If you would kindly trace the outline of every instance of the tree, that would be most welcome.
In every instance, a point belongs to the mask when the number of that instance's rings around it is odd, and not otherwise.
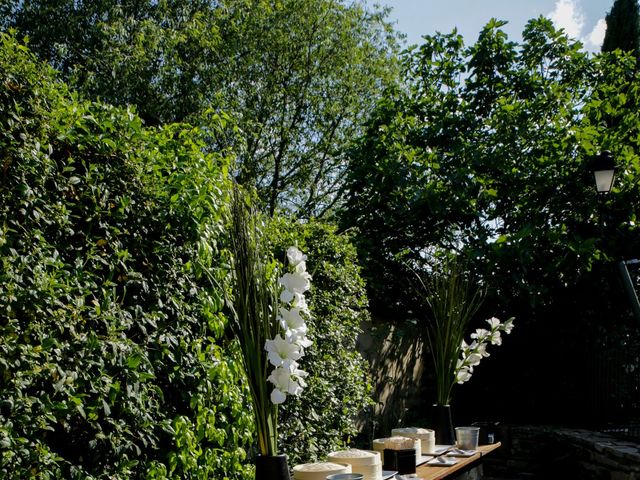
[[[85,1],[59,0],[22,2],[7,22],[29,37],[32,50],[63,73],[72,85],[89,98],[99,98],[116,105],[134,104],[143,119],[151,125],[188,119],[206,124],[206,110],[223,110],[237,118],[245,147],[235,166],[240,182],[256,186],[266,210],[272,213],[281,208],[306,216],[327,214],[343,197],[344,147],[361,132],[360,127],[384,87],[395,79],[394,55],[395,36],[385,19],[386,11],[369,10],[361,4],[334,0],[233,0],[192,2],[136,0],[124,2],[113,0]]]
[[[430,36],[420,48],[404,55],[405,89],[391,89],[367,124],[367,132],[352,154],[348,178],[349,195],[343,215],[344,228],[355,227],[372,299],[400,299],[404,297],[393,278],[407,277],[403,262],[413,267],[429,257],[431,247],[466,251],[475,259],[476,268],[486,261],[492,276],[523,286],[529,302],[549,301],[543,292],[553,290],[555,280],[547,285],[558,269],[576,278],[603,255],[615,256],[614,250],[602,251],[603,245],[598,243],[587,166],[588,158],[601,149],[613,148],[628,175],[636,175],[637,114],[627,106],[624,90],[635,78],[629,57],[605,57],[591,59],[544,19],[530,21],[524,32],[522,46],[509,41],[496,20],[485,26],[477,43],[466,49],[457,34]],[[631,176],[610,199],[611,208],[622,208],[624,194],[637,190]],[[626,114],[624,124],[607,130],[604,119],[614,112]],[[635,214],[633,209],[626,209],[614,220],[617,228],[628,231],[626,223]],[[496,255],[512,257],[495,264]],[[628,95],[639,95],[635,87]]]
[[[466,49],[457,33],[426,37],[423,45],[403,55],[403,88],[389,90],[368,122],[365,133],[351,154],[347,183],[349,191],[341,222],[343,227],[354,231],[374,319],[401,322],[418,318],[416,297],[407,279],[413,278],[412,270],[423,271],[427,277],[438,250],[457,250],[490,291],[485,304],[488,316],[515,316],[523,336],[513,338],[513,349],[504,369],[512,382],[487,377],[470,388],[486,389],[467,397],[492,399],[481,406],[485,414],[520,415],[499,399],[510,398],[537,408],[549,402],[530,387],[544,381],[547,391],[557,391],[555,410],[561,420],[591,415],[596,411],[577,410],[574,403],[561,406],[558,399],[573,399],[589,385],[592,370],[582,369],[571,378],[559,375],[544,379],[535,372],[550,371],[565,358],[589,358],[586,352],[606,344],[607,335],[631,319],[616,278],[608,274],[613,259],[636,257],[640,247],[638,224],[640,189],[640,118],[635,107],[640,95],[634,59],[627,54],[612,53],[591,58],[543,17],[527,24],[521,45],[510,42],[498,21],[491,21],[481,32],[478,42]],[[588,166],[590,156],[605,148],[613,151],[621,173],[610,196],[597,198]],[[530,351],[533,342],[543,343],[548,354],[531,359],[518,352]],[[621,120],[615,125],[607,126],[612,114]],[[578,339],[570,346],[563,338]]]
[[[609,52],[619,49],[626,52],[632,52],[636,59],[640,58],[640,11],[637,0],[616,0],[606,18],[607,28],[602,47],[602,52]]]

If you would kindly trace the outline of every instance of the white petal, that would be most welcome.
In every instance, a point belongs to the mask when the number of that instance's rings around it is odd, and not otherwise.
[[[283,364],[283,360],[277,352],[269,352],[268,355],[268,359],[271,365],[275,366],[276,367],[280,366]]]
[[[279,279],[279,283],[285,287],[285,288],[293,293],[303,293],[309,289],[311,277],[308,273],[304,272],[296,272],[292,273],[286,273]]]
[[[286,400],[286,396],[283,392],[276,388],[274,388],[271,393],[271,394],[270,398],[273,404],[281,404]]]
[[[476,331],[475,332],[471,334],[471,338],[476,339],[480,342],[484,341],[484,340],[490,333],[488,330],[484,329],[476,329]]]
[[[294,293],[286,289],[284,289],[280,295],[280,299],[282,302],[287,304],[291,302],[294,298]]]
[[[515,318],[511,317],[503,323],[501,328],[505,333],[510,334],[514,326],[513,322]]]

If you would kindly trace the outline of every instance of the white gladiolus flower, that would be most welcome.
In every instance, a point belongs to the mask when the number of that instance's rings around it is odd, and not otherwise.
[[[269,362],[275,367],[286,366],[290,366],[292,362],[299,360],[302,356],[301,347],[298,345],[289,341],[279,334],[272,340],[267,340],[265,343],[265,349],[267,350]]]
[[[298,369],[297,366],[292,365],[290,368],[278,367],[273,370],[267,380],[275,386],[275,389],[283,393],[294,395],[299,395],[306,384],[302,378],[308,374]]]
[[[513,317],[507,320],[502,324],[501,328],[505,333],[510,334],[514,326],[513,321],[514,320]]]
[[[490,343],[494,345],[498,345],[498,346],[502,344],[502,340],[500,331],[494,331],[496,332],[492,332],[489,338]]]
[[[493,317],[491,318],[486,320],[487,322],[490,326],[491,330],[497,329],[501,324],[500,320],[495,317]]]
[[[310,347],[313,343],[312,341],[307,338],[305,337],[307,336],[301,337],[299,336],[293,341],[302,348],[306,348]]]
[[[471,366],[478,366],[483,356],[477,353],[471,353],[471,354],[467,356],[464,363]]]
[[[491,355],[487,352],[487,345],[486,343],[482,343],[476,346],[476,352],[482,356],[483,357],[487,357]]]
[[[286,330],[285,334],[285,338],[291,343],[296,345],[300,347],[302,355],[304,355],[303,349],[309,346],[313,343],[306,338],[307,328],[305,324],[303,327],[294,330],[290,329]]]
[[[459,370],[456,375],[456,380],[458,384],[460,384],[464,383],[469,380],[470,380],[471,376],[471,375],[470,371],[465,368],[464,368],[460,370]]]
[[[293,306],[297,308],[302,312],[309,313],[308,306],[305,298],[303,294],[301,293],[296,293],[298,292],[292,294],[294,295],[293,302]]]
[[[470,335],[472,339],[476,339],[479,343],[485,341],[485,340],[490,334],[489,330],[479,328],[481,329],[476,329],[476,331]]]
[[[300,309],[295,307],[289,310],[282,307],[279,309],[280,315],[279,317],[282,328],[286,330],[296,330],[300,329],[304,327],[306,333],[306,326],[304,320],[300,314]]]
[[[301,263],[305,262],[307,258],[296,246],[292,246],[287,249],[287,257],[288,261],[291,266],[296,267]]]
[[[285,288],[293,293],[303,293],[310,288],[310,283],[311,277],[308,273],[304,272],[295,272],[293,273],[286,273],[279,279],[279,283],[285,287]]]

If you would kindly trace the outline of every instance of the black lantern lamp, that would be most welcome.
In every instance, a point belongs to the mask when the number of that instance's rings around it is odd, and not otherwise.
[[[609,193],[612,187],[614,180],[616,168],[613,156],[610,151],[604,151],[594,157],[591,168],[594,174],[597,189],[598,193],[604,194]]]

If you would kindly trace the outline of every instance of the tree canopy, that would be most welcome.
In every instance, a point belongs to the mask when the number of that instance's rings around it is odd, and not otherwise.
[[[406,265],[420,264],[436,247],[463,251],[511,297],[521,291],[529,304],[550,302],[549,292],[576,279],[600,259],[629,255],[638,248],[636,231],[638,182],[638,116],[627,100],[638,95],[638,88],[625,89],[635,78],[633,58],[605,55],[591,58],[555,29],[548,20],[541,18],[527,24],[521,45],[511,42],[494,19],[483,30],[476,44],[466,48],[457,33],[425,37],[424,45],[407,52],[403,58],[405,88],[393,89],[379,104],[351,158],[348,178],[349,194],[343,218],[344,228],[358,228],[358,240],[372,299],[407,299],[395,279],[409,276]],[[604,201],[608,228],[617,233],[611,239],[601,239],[598,225],[602,220],[588,170],[589,158],[604,148],[614,152],[622,172],[613,194]],[[623,123],[607,129],[607,117],[624,114]]]
[[[115,0],[83,1],[66,0],[36,1],[21,2],[4,15],[3,23],[30,37],[30,49],[63,73],[72,86],[88,98],[97,98],[115,105],[134,105],[148,126],[177,121],[207,122],[205,112],[222,110],[236,118],[245,145],[236,167],[239,182],[257,187],[264,206],[271,214],[281,208],[307,216],[325,214],[341,201],[345,146],[361,132],[360,128],[383,88],[395,79],[394,53],[396,36],[387,22],[385,10],[370,10],[360,3],[337,0],[225,0],[218,2],[203,0],[192,2],[137,0],[124,2]]]
[[[615,260],[637,257],[640,247],[638,224],[640,189],[640,118],[636,106],[640,93],[634,58],[627,54],[609,53],[591,56],[555,29],[546,18],[529,21],[520,44],[509,40],[496,19],[487,24],[476,43],[466,48],[457,32],[427,36],[423,44],[404,53],[402,87],[388,90],[368,122],[365,134],[351,153],[347,181],[349,192],[341,220],[343,229],[353,229],[375,319],[407,325],[428,318],[415,298],[414,271],[428,273],[442,251],[458,251],[489,292],[481,316],[516,317],[519,331],[503,351],[502,371],[478,372],[484,378],[461,388],[477,389],[453,402],[473,399],[471,410],[521,421],[568,421],[596,417],[594,403],[579,401],[595,389],[613,390],[613,384],[593,386],[594,370],[585,367],[570,375],[544,375],[568,359],[592,359],[603,347],[627,350],[632,338],[616,334],[632,327],[629,303],[615,275]],[[589,168],[592,156],[603,150],[612,150],[620,170],[611,195],[598,197]],[[556,417],[535,418],[534,411],[548,411],[547,402],[552,402]],[[545,355],[530,354],[544,344]],[[536,391],[544,383],[544,396]]]
[[[0,476],[4,478],[160,478],[209,477],[247,478],[246,451],[252,440],[251,416],[245,407],[241,373],[225,338],[222,292],[208,280],[224,276],[224,266],[218,247],[221,240],[229,158],[226,151],[204,153],[204,132],[187,124],[146,129],[132,110],[80,100],[16,39],[2,33],[0,40],[0,152],[2,159],[0,183]],[[207,135],[224,132],[225,118],[220,116]]]

